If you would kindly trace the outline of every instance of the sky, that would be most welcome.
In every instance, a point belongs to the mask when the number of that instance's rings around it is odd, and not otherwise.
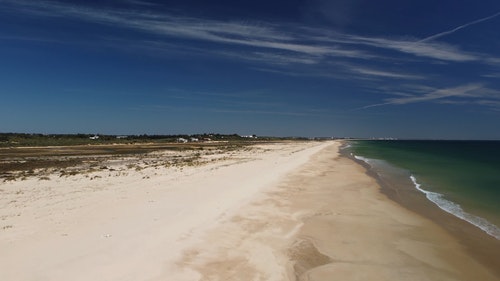
[[[150,134],[194,134],[198,133],[253,134],[264,136],[304,136],[425,138],[436,139],[500,139],[500,2],[496,0],[300,0],[206,1],[184,0],[162,1],[146,0],[58,1],[0,0],[0,132],[41,133]]]

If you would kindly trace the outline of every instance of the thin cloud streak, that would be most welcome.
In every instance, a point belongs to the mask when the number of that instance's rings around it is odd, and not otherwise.
[[[425,38],[421,40],[418,41],[420,42],[426,42],[434,40],[439,38],[456,32],[467,27],[492,19],[500,15],[500,11],[490,16],[483,18],[464,24],[453,29],[436,34]]]
[[[482,77],[489,78],[500,78],[500,73],[489,73],[491,74],[486,74],[482,75]]]
[[[485,56],[481,56],[463,51],[456,47],[445,43],[427,42],[419,42],[414,38],[395,38],[373,37],[345,34],[318,29],[306,28],[302,28],[306,34],[309,34],[310,40],[325,43],[333,43],[360,48],[361,46],[375,48],[379,49],[396,51],[402,54],[407,54],[415,56],[453,62],[488,61],[494,60],[496,58],[490,58]]]
[[[500,113],[500,100],[479,100],[475,102],[477,103],[476,104],[484,106],[487,106],[496,111],[499,111]]]
[[[348,38],[352,44],[360,44],[383,49],[389,49],[408,54],[414,55],[420,57],[426,57],[445,61],[460,62],[478,61],[480,58],[462,51],[457,48],[447,44],[439,43],[434,43],[416,42],[412,40],[389,39],[381,38],[364,37],[356,36],[349,36]]]
[[[470,83],[472,84],[461,85],[456,87],[437,89],[432,90],[422,94],[415,93],[403,96],[399,95],[399,97],[385,99],[385,102],[377,104],[368,105],[358,109],[364,109],[381,106],[390,105],[402,105],[415,103],[432,102],[462,104],[468,104],[472,103],[479,104],[486,104],[486,102],[481,103],[478,101],[488,99],[490,106],[500,101],[500,92],[495,90],[490,89],[479,83]],[[462,100],[449,100],[452,99],[457,99],[457,98]],[[409,91],[413,91],[410,88]],[[427,87],[421,88],[426,89]]]
[[[421,96],[415,96],[394,98],[388,99],[388,104],[407,104],[411,103],[431,101],[439,99],[454,97],[474,97],[478,96],[477,91],[483,89],[483,85],[479,84],[469,84],[451,88],[439,89]]]
[[[392,72],[380,70],[366,68],[364,67],[352,66],[348,68],[350,69],[349,70],[355,73],[370,76],[378,77],[396,79],[402,79],[417,80],[424,79],[424,77],[408,74]]]
[[[323,116],[320,114],[315,113],[297,112],[273,111],[253,110],[235,110],[217,109],[213,109],[210,111],[218,113],[225,113],[244,114],[248,114],[267,115],[271,115],[290,116]]]

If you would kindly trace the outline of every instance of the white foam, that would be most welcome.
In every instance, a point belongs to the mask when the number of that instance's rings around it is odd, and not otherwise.
[[[499,240],[500,240],[500,229],[495,225],[491,223],[485,219],[468,213],[463,210],[459,204],[455,203],[444,198],[442,194],[425,190],[421,188],[421,184],[418,183],[415,177],[412,174],[410,177],[416,188],[418,190],[425,194],[428,199],[435,204],[440,208],[445,211],[455,216],[472,224]]]
[[[343,146],[340,148],[342,150],[347,149],[353,146],[351,144],[347,144]]]
[[[373,160],[372,159],[366,158],[361,156],[353,155],[355,159],[362,161],[368,164],[371,164],[369,163]]]

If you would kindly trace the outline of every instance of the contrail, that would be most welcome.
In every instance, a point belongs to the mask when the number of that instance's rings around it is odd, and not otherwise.
[[[489,20],[496,17],[500,15],[500,12],[497,12],[497,13],[490,16],[473,21],[457,27],[451,30],[446,31],[430,36],[418,41],[419,42],[425,42],[433,40],[440,37],[445,36],[472,25],[485,21]]]

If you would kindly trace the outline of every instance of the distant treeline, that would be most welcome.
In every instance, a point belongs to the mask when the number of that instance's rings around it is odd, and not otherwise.
[[[301,138],[288,138],[266,137],[258,137],[254,135],[248,136],[241,136],[237,134],[206,134],[184,135],[150,135],[146,134],[138,135],[115,135],[93,134],[38,134],[16,133],[0,133],[0,147],[23,146],[57,146],[74,145],[97,144],[127,143],[162,142],[195,142],[218,141],[264,141],[290,139],[303,139]]]

